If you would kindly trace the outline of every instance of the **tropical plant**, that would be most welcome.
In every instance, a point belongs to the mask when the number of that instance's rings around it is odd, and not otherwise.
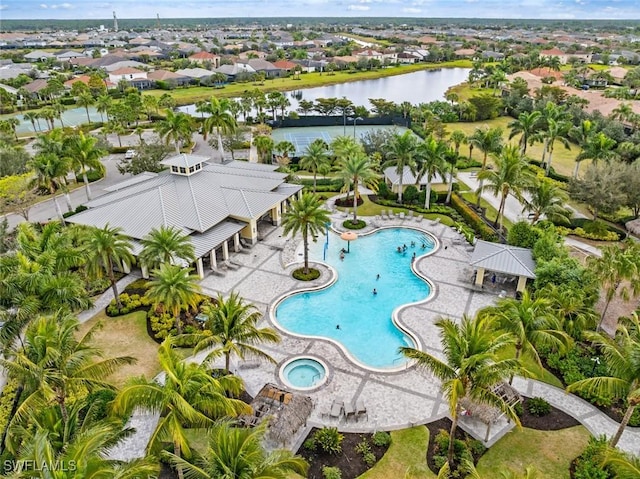
[[[187,461],[171,453],[165,453],[164,456],[169,459],[171,463],[183,469],[189,478],[198,479],[223,478],[264,479],[285,479],[291,473],[297,473],[306,476],[308,465],[302,457],[293,455],[289,450],[278,450],[268,453],[264,449],[262,443],[266,428],[266,421],[259,426],[253,429],[234,427],[227,423],[220,424],[213,427],[208,436],[207,450],[202,455],[195,453],[193,458]]]
[[[201,289],[198,282],[200,277],[190,274],[191,269],[168,263],[162,263],[159,268],[152,272],[154,279],[148,283],[148,287],[146,295],[152,302],[152,306],[157,309],[160,308],[164,311],[171,312],[174,320],[178,335],[182,333],[182,322],[180,318],[180,313],[182,308],[188,308],[195,309],[201,298]]]
[[[539,295],[549,300],[551,309],[562,325],[563,330],[576,339],[581,339],[583,331],[595,329],[598,321],[598,316],[592,306],[587,292],[582,288],[576,288],[566,284],[557,284],[549,283],[539,291]]]
[[[113,100],[111,96],[107,94],[102,94],[96,98],[96,108],[101,116],[101,120],[104,124],[103,112],[107,114],[107,121],[109,121],[109,117],[108,113],[112,107]]]
[[[527,145],[540,126],[540,119],[541,115],[540,111],[535,110],[531,112],[524,112],[519,114],[518,118],[508,124],[508,128],[510,129],[509,140],[510,140],[515,136],[519,134],[521,135],[519,142],[521,154],[526,156]]]
[[[467,135],[461,130],[454,130],[449,137],[449,141],[453,144],[456,157],[460,156],[459,155],[460,146],[467,143]]]
[[[100,159],[108,153],[104,150],[96,146],[97,138],[90,136],[86,136],[81,130],[78,134],[70,138],[68,146],[68,153],[71,159],[71,166],[80,170],[85,184],[86,195],[88,200],[92,200],[91,192],[87,175],[87,168],[104,173],[105,168]]]
[[[528,189],[528,195],[523,197],[523,212],[531,212],[531,224],[536,224],[542,216],[551,221],[557,224],[569,224],[573,212],[565,206],[569,199],[568,195],[551,180],[544,178],[533,182],[533,186]]]
[[[70,160],[66,157],[59,156],[54,153],[41,153],[36,155],[28,162],[28,166],[32,169],[35,175],[32,181],[31,186],[42,188],[49,192],[53,197],[54,202],[56,209],[61,221],[64,221],[63,213],[57,200],[57,192],[60,190],[66,193],[67,189],[66,183],[64,179],[70,168]]]
[[[314,237],[321,233],[330,222],[329,212],[323,208],[323,202],[320,198],[313,194],[307,193],[303,193],[300,198],[292,201],[289,208],[283,217],[283,226],[284,234],[294,236],[299,233],[302,235],[303,241],[304,267],[303,271],[305,275],[309,274],[308,247],[309,235]]]
[[[208,359],[213,359],[222,354],[225,358],[225,370],[229,372],[231,355],[235,354],[242,359],[249,355],[265,359],[270,362],[274,362],[273,358],[259,349],[258,345],[262,343],[277,343],[281,339],[274,329],[268,327],[260,328],[256,326],[262,317],[262,315],[253,304],[247,303],[236,292],[232,292],[227,300],[220,294],[214,304],[203,305],[201,312],[206,317],[205,328],[206,334],[199,335],[195,349],[196,353],[210,348],[214,348],[208,355]]]
[[[146,235],[141,240],[142,250],[139,255],[140,262],[148,268],[153,269],[157,268],[164,263],[175,264],[176,260],[181,260],[189,264],[195,260],[195,249],[189,237],[173,226],[168,226],[162,225],[158,228],[154,228]]]
[[[602,161],[608,162],[619,157],[615,150],[616,141],[610,138],[602,132],[589,136],[583,145],[581,151],[576,158],[576,166],[574,170],[574,178],[577,178],[580,162],[590,158],[594,164],[595,163]]]
[[[204,119],[202,131],[205,141],[208,134],[215,130],[217,136],[218,150],[222,158],[224,158],[224,153],[222,141],[222,134],[228,134],[234,132],[238,127],[236,119],[230,111],[230,100],[225,98],[211,97],[209,101],[203,109],[209,115]]]
[[[87,118],[89,124],[91,123],[91,119],[89,113],[89,107],[95,103],[95,100],[91,93],[88,90],[83,92],[77,97],[76,102],[79,107],[84,107],[86,112]]]
[[[595,332],[585,332],[585,338],[598,346],[604,358],[610,376],[588,378],[576,382],[568,386],[567,391],[572,392],[578,391],[603,396],[621,398],[626,399],[627,409],[614,436],[610,439],[609,446],[615,447],[622,435],[635,409],[640,403],[640,320],[636,312],[629,318],[620,318],[615,339]]]
[[[502,148],[502,130],[499,128],[476,128],[472,135],[469,137],[468,142],[470,146],[470,152],[472,147],[478,148],[479,150],[483,152],[483,160],[481,170],[482,173],[486,170],[486,166],[488,155],[494,153],[499,153]],[[483,187],[483,181],[481,178],[477,196],[477,204],[480,204]]]
[[[122,233],[122,227],[110,227],[108,223],[102,228],[94,227],[90,228],[88,238],[85,249],[86,254],[87,268],[89,275],[95,278],[102,278],[104,274],[109,280],[118,309],[122,307],[119,297],[114,270],[115,266],[121,267],[126,270],[130,267],[134,260],[132,253],[132,244],[130,239]]]
[[[409,130],[402,134],[394,134],[388,144],[385,152],[385,156],[387,160],[382,166],[384,168],[391,167],[395,167],[395,171],[399,177],[398,194],[398,202],[402,203],[403,188],[405,169],[406,167],[415,175],[417,151],[417,141],[415,135]]]
[[[496,305],[482,310],[478,315],[488,318],[499,331],[509,333],[515,340],[515,359],[519,361],[523,353],[536,361],[537,365],[542,365],[538,351],[542,348],[548,348],[558,351],[563,351],[571,342],[570,337],[563,331],[560,323],[553,313],[550,301],[543,297],[534,298],[525,289],[520,300],[512,298],[505,298],[499,299]],[[513,376],[510,377],[510,385],[513,380]]]
[[[340,159],[336,167],[340,171],[340,176],[344,178],[346,187],[353,186],[354,195],[353,202],[353,223],[357,223],[357,203],[359,196],[359,186],[361,182],[365,186],[375,191],[377,188],[377,181],[378,175],[374,170],[369,157],[361,150]]]
[[[300,161],[300,167],[312,173],[313,173],[313,193],[316,193],[316,183],[317,173],[329,167],[328,146],[322,139],[316,139],[307,146],[304,154]]]
[[[258,161],[262,163],[271,163],[272,161],[273,149],[275,145],[273,139],[269,136],[263,135],[259,135],[253,138],[253,143],[256,148],[258,156]]]
[[[192,119],[190,115],[181,112],[176,113],[171,110],[168,110],[165,119],[157,123],[156,130],[161,138],[164,139],[167,144],[171,141],[175,142],[176,154],[180,154],[180,148],[182,144],[190,142],[194,129]]]
[[[441,331],[441,340],[443,347],[444,361],[426,352],[408,347],[401,347],[400,351],[410,359],[415,360],[418,366],[429,371],[442,381],[442,390],[447,399],[452,423],[449,437],[454,438],[461,410],[460,399],[466,397],[475,403],[485,404],[498,408],[517,424],[520,424],[517,414],[494,389],[500,383],[520,368],[516,359],[497,359],[497,353],[515,342],[513,337],[507,333],[497,334],[491,328],[488,320],[479,317],[473,318],[464,316],[460,324],[456,321],[449,319],[439,319],[435,324]],[[454,464],[454,441],[450,440],[447,456],[449,464]]]
[[[446,163],[446,156],[448,149],[446,143],[438,140],[431,135],[417,145],[417,154],[416,169],[417,171],[416,180],[418,184],[423,177],[426,177],[425,209],[429,209],[430,205],[430,201],[432,181],[437,173],[443,178],[445,177]]]
[[[479,198],[482,193],[483,183],[486,182],[486,188],[495,196],[500,195],[500,202],[495,223],[502,229],[502,224],[507,197],[510,194],[514,195],[520,202],[524,201],[523,193],[533,185],[534,177],[525,158],[516,146],[505,146],[500,153],[493,156],[496,167],[494,170],[484,170],[477,174],[480,181],[480,185],[477,192]]]

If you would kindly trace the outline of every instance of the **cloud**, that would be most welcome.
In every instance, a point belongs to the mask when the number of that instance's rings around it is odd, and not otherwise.
[[[49,6],[45,4],[41,4],[39,5],[41,9],[47,9],[48,7]]]
[[[347,10],[354,11],[366,11],[370,10],[370,7],[366,5],[349,5],[347,8]]]
[[[408,7],[402,9],[402,12],[412,14],[417,14],[422,12],[423,11],[419,8],[414,8]]]
[[[5,10],[9,7],[7,5],[0,5],[0,10]]]

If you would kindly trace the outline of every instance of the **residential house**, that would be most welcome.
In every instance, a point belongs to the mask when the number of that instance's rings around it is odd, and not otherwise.
[[[125,67],[109,72],[109,81],[117,85],[121,81],[123,80],[127,82],[132,86],[139,89],[144,89],[151,88],[154,84],[147,77],[147,72],[133,68]]]
[[[35,50],[26,54],[25,54],[23,58],[28,61],[33,61],[42,62],[46,61],[50,59],[56,59],[56,56],[52,53],[40,50]]]
[[[291,61],[285,60],[279,60],[273,63],[274,66],[282,71],[287,72],[291,72],[299,65],[296,63]]]
[[[416,53],[408,51],[405,51],[397,54],[397,62],[403,64],[412,64],[420,62],[423,58]]]
[[[220,73],[225,75],[230,82],[236,79],[238,75],[255,73],[257,71],[247,63],[235,63],[233,64],[225,64],[215,69],[215,73]]]
[[[211,68],[216,68],[220,66],[220,60],[221,60],[220,56],[205,51],[201,51],[190,56],[187,58],[191,61],[202,65],[209,64]]]
[[[243,63],[249,65],[254,71],[259,72],[263,72],[267,78],[271,78],[280,76],[281,70],[272,63],[265,60],[255,59],[251,59],[241,62],[239,60],[238,64]]]
[[[471,48],[461,48],[454,51],[454,55],[459,58],[471,58],[475,56],[476,52],[476,50]]]
[[[188,68],[186,69],[181,69],[176,71],[175,73],[181,76],[188,77],[194,79],[200,80],[204,78],[208,78],[212,76],[215,72],[201,68]]]
[[[155,82],[163,82],[168,84],[172,86],[181,86],[188,85],[191,81],[190,77],[173,72],[165,70],[157,70],[148,73],[147,76],[148,79]]]
[[[238,58],[242,60],[256,59],[265,60],[267,56],[266,52],[254,50],[249,50],[244,52],[239,53]]]
[[[58,61],[63,62],[68,62],[74,59],[79,58],[87,58],[87,56],[81,52],[74,51],[70,50],[62,52],[56,55],[55,56]]]

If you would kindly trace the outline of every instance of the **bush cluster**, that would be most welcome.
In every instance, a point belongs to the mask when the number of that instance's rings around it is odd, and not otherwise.
[[[150,309],[147,315],[151,329],[154,334],[154,338],[162,340],[171,334],[174,329],[175,319],[170,314],[165,312],[161,313],[157,313]]]
[[[527,408],[530,414],[539,417],[545,416],[551,412],[551,407],[549,403],[544,399],[540,397],[535,397],[530,399],[527,403]]]
[[[118,296],[123,307],[119,310],[115,299],[112,300],[107,307],[106,312],[108,316],[112,317],[124,315],[137,310],[146,310],[152,304],[148,297],[135,294],[130,295],[127,293],[123,293]]]
[[[344,436],[334,427],[323,427],[315,432],[313,439],[316,449],[318,448],[324,452],[331,454],[340,454],[342,451],[342,443]]]
[[[372,451],[369,443],[365,437],[361,442],[357,444],[355,448],[355,452],[362,455],[363,460],[367,466],[372,467],[376,462],[376,458]]]
[[[337,467],[324,466],[322,469],[323,478],[326,479],[341,479],[342,475],[341,470]]]
[[[16,379],[9,379],[5,385],[0,395],[0,431],[4,431],[11,414],[18,390],[19,381]]]
[[[575,459],[574,464],[575,467],[573,475],[573,479],[612,479],[614,476],[610,470],[601,466],[600,459],[607,447],[607,441],[605,437],[596,438],[591,437],[587,446],[583,453]]]
[[[378,431],[373,434],[372,439],[372,443],[376,446],[380,447],[385,445],[385,447],[390,445],[392,440],[391,436],[388,432],[382,431]]]
[[[298,268],[293,273],[293,277],[298,280],[303,281],[311,281],[316,279],[320,277],[320,271],[313,268],[309,268],[309,271],[306,275],[304,272],[304,268]]]
[[[364,220],[360,220],[360,219],[355,222],[351,219],[347,219],[342,224],[344,228],[354,230],[358,230],[363,228],[366,226],[366,222]]]
[[[594,240],[599,241],[618,241],[621,237],[616,233],[607,229],[604,233],[589,233],[584,229],[580,227],[573,229],[560,226],[557,226],[556,229],[560,234],[565,235],[574,235],[580,237]]]
[[[497,241],[498,238],[495,232],[485,224],[481,217],[466,204],[458,195],[454,193],[451,199],[451,205],[464,219],[474,230],[477,236],[484,240],[493,242]]]
[[[465,460],[474,463],[487,450],[481,441],[470,439],[465,441],[458,439],[454,439],[454,463],[459,464]],[[448,430],[440,430],[434,439],[434,454],[433,459],[435,467],[439,470],[447,461],[447,456],[450,438]]]

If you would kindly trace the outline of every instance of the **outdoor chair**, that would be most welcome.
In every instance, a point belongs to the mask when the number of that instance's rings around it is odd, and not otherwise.
[[[418,222],[418,223],[422,221],[423,219],[423,215],[418,215],[416,218],[416,222]]]
[[[389,220],[390,218],[389,213],[388,215],[387,210],[382,210],[381,215],[382,219],[385,220]]]
[[[355,419],[356,415],[356,409],[352,403],[345,403],[344,406],[344,410],[345,420],[347,420],[348,421],[350,417]]]
[[[355,407],[355,417],[358,421],[360,416],[364,416],[368,421],[368,416],[366,407],[363,400],[359,398],[356,402]]]
[[[413,210],[411,210],[409,211],[407,216],[408,220],[413,220],[413,216],[414,214]]]
[[[404,212],[400,212],[398,215],[398,217],[400,220],[404,220],[405,216],[405,213]]]
[[[331,406],[330,412],[329,413],[329,417],[331,418],[335,418],[339,421],[343,414],[344,408],[344,401],[340,400],[334,400]]]

